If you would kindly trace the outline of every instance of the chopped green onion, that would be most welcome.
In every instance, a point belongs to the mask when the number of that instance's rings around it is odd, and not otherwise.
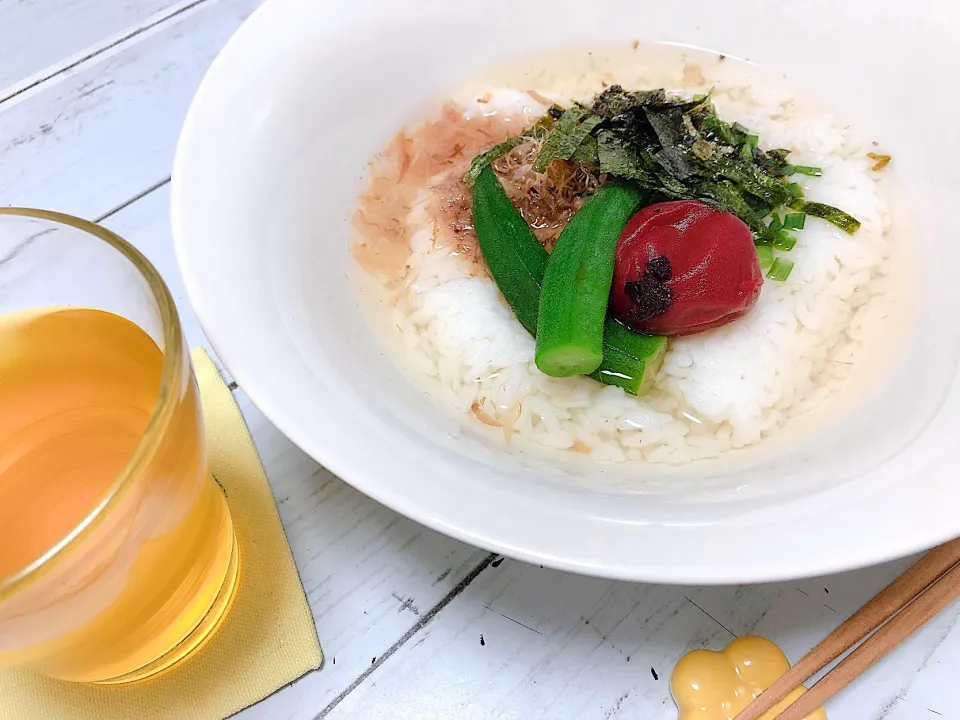
[[[787,175],[800,174],[813,177],[820,177],[823,173],[822,168],[811,166],[791,165],[786,168]]]
[[[773,251],[771,245],[761,245],[756,248],[761,271],[765,273],[770,269],[774,261]]]
[[[728,125],[718,118],[714,116],[709,116],[703,120],[703,129],[717,137],[727,144],[732,145],[736,143],[736,139]]]
[[[748,205],[754,212],[757,215],[758,219],[765,218],[770,215],[774,208],[767,202],[749,193],[747,193],[742,196]]]
[[[784,218],[783,227],[787,229],[803,229],[805,225],[805,219],[806,215],[803,213],[787,213]]]
[[[770,231],[775,233],[785,227],[784,223],[781,221],[780,216],[776,213],[774,213],[768,227]]]
[[[737,142],[744,142],[747,137],[751,134],[749,130],[738,122],[734,122],[730,127],[733,132],[737,138]]]
[[[749,162],[753,162],[753,153],[759,142],[759,136],[752,134],[747,134],[740,149],[740,154],[743,159]]]
[[[780,229],[777,233],[772,246],[784,251],[790,251],[796,245],[797,239],[784,229]]]
[[[861,225],[860,221],[847,213],[832,206],[816,202],[810,202],[799,199],[790,204],[791,209],[803,212],[803,213],[824,219],[840,228],[851,235],[857,232]]]
[[[767,273],[767,277],[775,281],[784,281],[788,278],[792,271],[794,266],[794,262],[788,259],[781,257],[776,257]]]
[[[792,196],[797,200],[802,200],[804,197],[804,192],[802,186],[798,183],[794,183],[787,184],[787,188]]]

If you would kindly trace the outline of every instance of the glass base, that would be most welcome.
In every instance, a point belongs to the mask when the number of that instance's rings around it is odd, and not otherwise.
[[[95,684],[106,685],[117,685],[140,681],[169,669],[195,653],[207,643],[228,613],[236,594],[240,569],[240,555],[235,533],[234,533],[230,559],[225,577],[220,590],[209,610],[190,634],[171,650],[145,666],[117,677],[96,681]]]

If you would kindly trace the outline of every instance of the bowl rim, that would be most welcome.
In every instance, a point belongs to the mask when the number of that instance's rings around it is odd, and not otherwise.
[[[171,182],[171,220],[175,252],[185,287],[198,320],[219,359],[251,401],[287,438],[335,475],[365,495],[416,522],[468,544],[532,564],[595,577],[655,583],[717,585],[784,581],[847,571],[901,558],[950,540],[960,532],[960,524],[953,527],[922,523],[908,534],[878,532],[871,543],[841,543],[833,548],[834,552],[814,554],[794,553],[790,563],[745,564],[738,562],[717,566],[690,563],[677,565],[635,563],[627,565],[604,564],[582,557],[560,557],[532,541],[518,542],[488,535],[478,524],[460,521],[452,522],[370,478],[336,444],[291,420],[287,412],[259,379],[258,372],[246,362],[242,347],[227,337],[224,319],[208,302],[209,296],[204,292],[201,267],[193,261],[184,218],[187,198],[184,188],[192,169],[194,147],[198,141],[201,116],[207,113],[208,98],[224,76],[228,76],[236,57],[245,54],[244,46],[258,34],[261,24],[267,27],[284,2],[260,5],[222,49],[203,79],[187,113],[176,148]],[[751,528],[761,531],[765,526],[759,523]]]

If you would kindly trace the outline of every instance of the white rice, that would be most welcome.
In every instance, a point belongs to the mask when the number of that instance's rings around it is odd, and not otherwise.
[[[427,380],[425,387],[457,412],[501,425],[508,441],[533,443],[553,449],[575,449],[603,461],[643,460],[676,464],[720,455],[729,449],[748,446],[775,432],[792,417],[807,412],[839,390],[857,356],[870,298],[885,292],[889,218],[868,159],[870,143],[855,136],[832,115],[801,112],[781,89],[762,97],[755,88],[735,87],[716,91],[714,98],[721,117],[739,121],[759,134],[764,147],[791,147],[793,163],[824,167],[823,178],[797,176],[808,196],[844,209],[862,221],[862,229],[852,237],[824,221],[809,217],[790,256],[796,265],[787,282],[766,281],[756,307],[741,320],[708,332],[672,341],[652,391],[638,398],[586,378],[554,379],[540,373],[534,363],[534,341],[513,316],[491,279],[475,277],[470,264],[434,238],[438,229],[426,212],[428,190],[406,220],[413,232],[409,279],[396,297],[396,318],[411,371]],[[516,102],[516,92],[503,90],[481,109]]]

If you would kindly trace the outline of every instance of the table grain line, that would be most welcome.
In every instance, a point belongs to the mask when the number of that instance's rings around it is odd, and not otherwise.
[[[52,65],[38,73],[42,76],[27,82],[21,87],[17,87],[18,81],[0,91],[7,94],[0,95],[0,106],[17,97],[48,82],[53,79],[88,62],[109,50],[122,46],[143,33],[163,25],[177,18],[183,14],[201,5],[216,0],[188,0],[185,4],[177,6],[171,10],[163,11],[160,16],[148,21],[141,25],[135,26],[118,37],[106,41],[99,45],[93,45],[77,59],[71,60],[60,66]]]
[[[433,620],[436,616],[465,590],[498,557],[498,553],[489,553],[482,561],[427,612],[382,654],[375,658],[371,665],[352,682],[323,709],[313,720],[321,720],[331,712],[394,654]]]
[[[736,639],[738,636],[711,614],[695,602],[688,596],[684,595],[684,599],[705,615],[711,620]]]
[[[171,182],[171,175],[167,176],[132,196],[106,212],[95,218],[93,222],[99,224],[147,197],[152,193],[162,188]],[[198,0],[201,2],[205,2],[209,0]]]

